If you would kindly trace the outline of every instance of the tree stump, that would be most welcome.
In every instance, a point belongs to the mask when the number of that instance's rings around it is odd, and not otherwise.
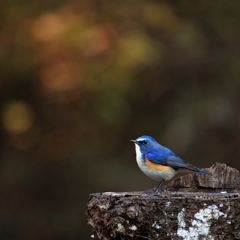
[[[86,210],[87,222],[93,229],[93,237],[100,239],[165,239],[180,239],[188,240],[211,239],[240,239],[240,178],[239,173],[236,169],[229,167],[224,164],[217,163],[207,170],[213,174],[212,176],[196,173],[186,175],[176,179],[164,187],[165,191],[159,194],[145,194],[142,192],[126,192],[118,193],[110,192],[90,194],[90,198]]]

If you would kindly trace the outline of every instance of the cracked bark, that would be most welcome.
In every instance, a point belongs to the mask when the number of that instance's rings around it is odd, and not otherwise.
[[[182,239],[190,240],[205,239],[240,239],[240,210],[239,206],[240,202],[240,179],[239,172],[235,169],[220,163],[217,163],[207,170],[213,174],[213,177],[196,173],[185,175],[174,180],[164,187],[164,193],[155,195],[143,194],[142,192],[102,193],[91,194],[87,207],[86,215],[88,224],[92,227],[93,231],[94,237],[98,239]]]

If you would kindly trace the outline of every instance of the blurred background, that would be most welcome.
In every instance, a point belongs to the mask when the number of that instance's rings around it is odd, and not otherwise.
[[[240,170],[240,124],[239,120],[240,82],[240,1],[210,1],[147,1],[139,0],[127,1],[51,0],[47,1],[13,0],[0,3],[0,176],[0,239],[11,240],[23,239],[28,240],[61,240],[90,239],[91,229],[86,225],[84,213],[89,194],[94,192],[115,191],[137,191],[154,187],[158,184],[147,177],[137,168],[134,145],[129,141],[143,135],[150,135],[169,148],[186,161],[199,167],[209,167],[216,162],[225,163]]]

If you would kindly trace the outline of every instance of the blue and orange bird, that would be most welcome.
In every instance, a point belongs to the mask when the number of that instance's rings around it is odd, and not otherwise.
[[[212,174],[204,170],[198,168],[187,163],[183,160],[177,156],[169,149],[159,144],[156,140],[149,136],[142,136],[134,140],[130,140],[135,143],[136,157],[137,163],[142,172],[152,179],[160,182],[156,189],[154,193],[158,192],[158,189],[161,189],[161,186],[164,181],[172,179],[176,173],[183,172],[197,172],[209,175],[213,175]]]

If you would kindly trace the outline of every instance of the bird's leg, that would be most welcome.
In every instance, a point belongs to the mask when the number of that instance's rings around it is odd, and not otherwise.
[[[160,181],[160,182],[155,191],[154,190],[154,194],[158,192],[162,193],[160,192],[162,192],[161,185],[163,184],[164,180]],[[160,190],[160,191],[157,190],[161,189]]]
[[[161,180],[163,181],[160,181],[159,185],[157,187],[154,191],[144,191],[143,194],[151,194],[162,193],[162,191],[161,186],[165,180]]]

